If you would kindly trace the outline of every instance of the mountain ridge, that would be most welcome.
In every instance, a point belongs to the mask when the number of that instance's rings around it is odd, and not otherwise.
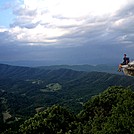
[[[56,65],[42,66],[38,66],[34,67],[33,65],[33,67],[25,66],[20,66],[5,64],[0,64],[1,65],[5,66],[4,65],[16,67],[31,68],[35,68],[48,70],[52,70],[65,69],[69,69],[77,71],[92,72],[90,71],[105,72],[117,74],[121,74],[122,73],[118,73],[117,70],[117,65],[102,64],[94,65],[85,64],[79,65],[65,65],[67,64],[63,65]]]
[[[104,65],[106,64],[92,65],[85,64],[81,65],[58,65],[44,66],[40,66],[36,68],[46,69],[47,71],[47,69],[54,70],[63,68],[67,69],[71,69],[77,71],[81,71],[90,72],[94,71],[101,72],[106,72],[110,73],[119,74],[117,71],[117,66],[115,65]]]
[[[78,77],[79,74],[86,74],[86,72],[78,71],[80,72],[69,69],[63,69],[65,68],[55,70],[45,69],[36,68],[28,67],[15,66],[3,64],[0,64],[0,78],[9,78],[16,79],[14,78],[21,79],[34,79],[38,78],[37,79],[41,78],[41,79],[45,78],[44,79],[48,77],[51,79],[50,76],[52,76],[53,73],[55,75],[55,79],[58,79],[58,76],[67,75],[71,74],[72,75],[68,76],[68,79],[71,79],[71,77]],[[70,73],[67,72],[72,72]]]

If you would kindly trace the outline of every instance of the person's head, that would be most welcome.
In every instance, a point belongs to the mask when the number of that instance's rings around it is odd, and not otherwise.
[[[124,54],[124,58],[125,57],[128,55]]]

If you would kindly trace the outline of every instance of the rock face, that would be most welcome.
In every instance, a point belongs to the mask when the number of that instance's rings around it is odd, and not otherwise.
[[[122,66],[124,74],[130,76],[134,76],[134,61],[131,62],[127,65]]]

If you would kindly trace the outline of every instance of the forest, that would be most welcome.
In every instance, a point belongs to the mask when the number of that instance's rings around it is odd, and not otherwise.
[[[134,92],[128,88],[120,87],[111,87],[99,94],[92,97],[83,105],[83,109],[77,114],[75,114],[71,112],[65,108],[58,105],[54,105],[54,106],[48,108],[42,112],[40,112],[36,114],[32,117],[26,120],[21,124],[16,127],[10,128],[6,130],[3,134],[11,133],[26,134],[80,134],[114,134],[112,133],[121,134],[133,134],[134,130]]]
[[[124,132],[133,133],[133,125],[134,103],[133,105],[134,78],[121,75],[114,74],[103,72],[93,72],[77,71],[69,69],[50,69],[23,67],[5,65],[1,64],[0,67],[0,133],[40,133],[68,133],[80,133],[78,134],[87,133],[126,133]],[[117,132],[112,132],[115,130]]]

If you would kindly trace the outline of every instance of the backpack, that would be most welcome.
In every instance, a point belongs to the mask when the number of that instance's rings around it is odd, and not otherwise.
[[[128,63],[130,62],[129,57],[127,57],[126,60]]]

